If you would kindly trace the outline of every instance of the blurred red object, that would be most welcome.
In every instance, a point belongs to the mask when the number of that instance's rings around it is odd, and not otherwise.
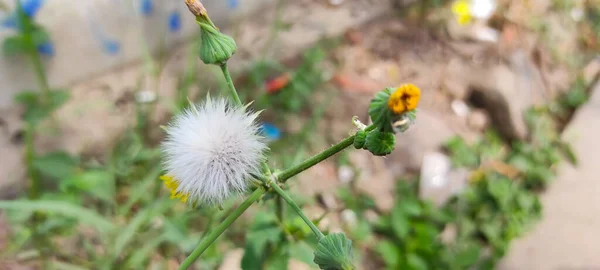
[[[335,84],[344,91],[348,92],[365,93],[375,93],[386,87],[381,84],[369,78],[351,74],[336,74],[332,79]]]
[[[288,85],[291,80],[291,77],[289,73],[285,73],[273,79],[266,81],[265,86],[266,92],[270,94],[273,94],[279,91],[283,88]]]

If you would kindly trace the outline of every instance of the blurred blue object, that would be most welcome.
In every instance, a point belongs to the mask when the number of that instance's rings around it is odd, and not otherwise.
[[[168,21],[168,25],[170,33],[171,32],[178,32],[181,28],[181,16],[179,12],[180,11],[173,11],[169,16]]]
[[[26,15],[31,18],[34,17],[43,5],[45,1],[46,0],[21,0],[21,5],[23,10],[25,14]]]
[[[27,17],[32,18],[36,15],[43,5],[46,0],[21,0],[21,6],[24,13]],[[15,10],[2,20],[2,26],[6,28],[10,28],[19,29],[18,24],[18,14],[16,10]]]
[[[263,136],[270,140],[277,140],[281,138],[281,131],[274,125],[270,123],[262,123],[261,129]]]
[[[55,51],[54,50],[54,45],[49,41],[46,42],[37,46],[37,49],[40,54],[47,56],[54,56]]]
[[[239,5],[239,1],[237,0],[228,0],[228,4],[229,8],[234,9],[238,7]]]
[[[140,6],[140,10],[143,15],[146,16],[150,15],[153,12],[154,6],[153,0],[141,0]]]
[[[102,46],[105,52],[111,55],[115,55],[119,53],[120,49],[120,43],[114,40],[108,39],[104,39],[102,42]]]

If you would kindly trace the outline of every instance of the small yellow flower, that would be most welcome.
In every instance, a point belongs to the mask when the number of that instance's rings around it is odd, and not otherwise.
[[[159,177],[164,183],[165,187],[170,190],[170,194],[171,194],[170,198],[173,199],[178,199],[185,203],[188,200],[189,194],[187,193],[178,192],[177,189],[179,185],[179,183],[171,176],[167,175],[163,175]]]
[[[471,5],[469,1],[465,0],[457,0],[459,1],[455,1],[452,5],[452,11],[455,15],[458,23],[461,25],[465,25],[471,22],[472,18],[471,13]]]
[[[417,107],[420,97],[420,89],[416,86],[412,84],[405,84],[396,88],[394,92],[390,97],[388,104],[388,108],[395,114],[400,114],[414,109]]]

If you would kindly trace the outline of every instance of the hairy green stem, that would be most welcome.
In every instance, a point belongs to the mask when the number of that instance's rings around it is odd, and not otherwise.
[[[286,182],[290,178],[311,167],[319,163],[337,153],[352,145],[354,141],[355,135],[353,135],[346,138],[338,143],[323,151],[319,153],[299,164],[291,168],[285,170],[277,174],[277,179],[282,182]],[[369,131],[375,128],[375,126],[370,126],[365,129]]]
[[[242,103],[235,88],[234,84],[227,66],[226,62],[221,65],[220,66],[225,78],[227,84],[230,91],[230,94],[234,100],[236,104],[242,106]]]
[[[274,189],[290,206],[303,220],[310,228],[313,232],[317,238],[318,241],[325,237],[324,235],[314,224],[302,211],[301,209],[294,201],[284,190],[279,187],[278,183],[274,181],[270,181],[270,187]]]
[[[199,244],[189,256],[183,262],[178,269],[181,270],[188,269],[194,262],[215,240],[245,211],[258,199],[264,194],[266,193],[266,189],[262,188],[258,188],[236,209],[227,216],[224,221],[216,227],[205,237],[202,240]]]

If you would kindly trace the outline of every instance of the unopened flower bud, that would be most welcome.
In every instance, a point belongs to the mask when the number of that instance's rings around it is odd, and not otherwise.
[[[200,57],[202,61],[206,64],[214,64],[221,65],[225,63],[237,50],[237,46],[234,40],[230,37],[222,33],[218,30],[212,26],[208,24],[199,23],[201,26],[201,38],[202,42],[200,50]]]
[[[199,0],[186,0],[186,3],[191,13],[196,16],[196,21],[201,29],[201,37],[202,43],[200,49],[200,59],[206,64],[212,64],[223,65],[237,50],[237,46],[234,40],[230,37],[220,32],[219,30],[210,19],[206,10]]]

